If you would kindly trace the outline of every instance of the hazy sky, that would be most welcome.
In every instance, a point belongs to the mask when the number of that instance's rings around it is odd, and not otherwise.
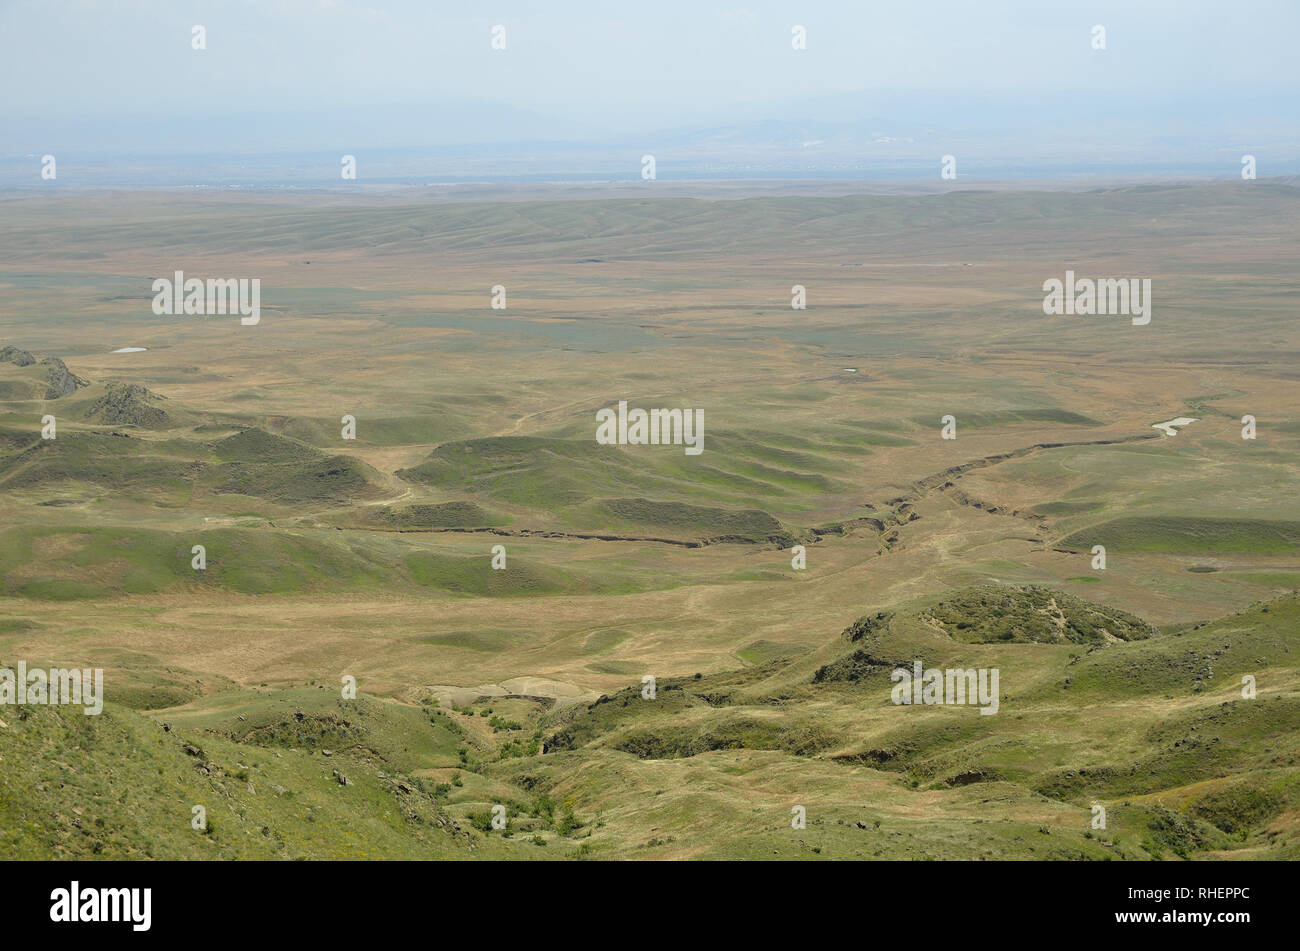
[[[788,111],[787,103],[838,93],[854,93],[827,108],[887,114],[894,96],[906,92],[1013,100],[1050,94],[1241,97],[1297,91],[1300,1],[1123,0],[1119,2],[1056,0],[773,2],[685,0],[493,0],[471,3],[393,0],[0,0],[0,117],[62,119],[311,111],[370,105],[480,101],[505,103],[563,120],[631,129],[713,119],[734,104],[749,104],[749,115]],[[795,52],[789,42],[794,23],[808,28],[808,49]],[[1089,45],[1093,25],[1105,25],[1108,49],[1098,54]],[[508,50],[490,50],[490,30],[505,25]],[[193,24],[207,27],[207,50],[191,49]]]

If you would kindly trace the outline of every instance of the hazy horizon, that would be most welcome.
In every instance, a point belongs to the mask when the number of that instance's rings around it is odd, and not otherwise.
[[[748,3],[710,10],[669,1],[628,22],[586,0],[555,10],[530,2],[504,2],[488,17],[441,12],[402,0],[163,3],[159,0],[51,5],[23,1],[0,8],[0,34],[12,39],[0,61],[0,81],[16,93],[0,104],[0,188],[209,184],[321,185],[334,180],[341,155],[357,156],[357,185],[471,181],[638,180],[642,153],[657,156],[661,178],[918,178],[936,174],[941,155],[956,155],[960,174],[986,178],[1098,176],[1231,176],[1245,153],[1257,155],[1260,177],[1300,173],[1300,76],[1290,52],[1300,9],[1278,2],[1249,4],[1229,19],[1206,3],[1155,3],[1135,11],[1120,3],[1000,4],[996,10],[939,2],[926,11],[868,10],[849,3]],[[262,162],[258,174],[243,173],[248,157],[305,156],[305,162]],[[62,175],[42,183],[38,160],[55,154]],[[793,27],[805,28],[806,49],[792,49]],[[204,50],[191,47],[194,25],[204,26]],[[491,48],[496,26],[504,27],[504,49]],[[1095,49],[1094,27],[1105,27],[1105,49]],[[174,159],[206,155],[202,164]]]

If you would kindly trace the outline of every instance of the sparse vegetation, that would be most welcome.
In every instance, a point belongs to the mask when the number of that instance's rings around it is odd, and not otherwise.
[[[406,201],[368,196],[98,196],[91,228],[81,198],[11,198],[0,221],[7,325],[0,353],[0,657],[105,668],[103,716],[40,706],[0,713],[0,855],[22,858],[1015,858],[1104,859],[1297,858],[1300,504],[1293,489],[1300,439],[1294,308],[1276,280],[1296,270],[1300,188],[1266,182],[1058,192],[770,196],[541,201]],[[1085,249],[1140,248],[1160,287],[1180,286],[1176,333],[1089,320],[1026,319],[1044,276]],[[259,336],[151,315],[144,292],[161,245],[187,261],[273,248],[278,277]],[[596,446],[593,413],[624,398],[640,406],[702,406],[708,422],[701,456],[674,446]],[[1000,711],[891,703],[891,671],[921,661],[927,668],[1000,670]],[[480,288],[511,281],[511,310],[487,312]],[[792,316],[783,291],[807,280],[816,306]],[[1200,421],[1167,438],[1148,425],[1185,411]],[[797,788],[810,822],[794,837],[788,808]],[[510,273],[488,280],[482,263],[504,248]],[[1241,440],[1239,419],[1258,413],[1259,439]],[[188,826],[196,803],[209,806],[206,835]],[[1089,828],[1092,804],[1107,805],[1108,829]],[[148,353],[108,355],[147,333]],[[940,418],[953,413],[959,438],[939,440]],[[356,414],[356,439],[342,438],[341,414]],[[1237,240],[1243,219],[1257,224],[1246,252]],[[507,830],[490,827],[495,804],[507,806]],[[58,417],[58,438],[41,438],[45,414]],[[356,677],[357,699],[340,696],[341,677]]]

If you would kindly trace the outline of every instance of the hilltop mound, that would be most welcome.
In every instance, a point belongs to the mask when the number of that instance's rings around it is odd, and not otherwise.
[[[967,643],[1068,643],[1091,644],[1144,639],[1153,633],[1150,626],[1135,616],[1044,587],[1003,588],[988,586],[964,590],[919,614],[922,620],[937,626],[954,639]]]
[[[486,493],[517,504],[554,508],[582,501],[589,497],[592,488],[591,479],[583,477],[591,464],[591,443],[538,437],[492,437],[441,444],[419,465],[395,472],[399,478],[451,490]]]
[[[117,425],[130,425],[145,428],[162,428],[169,422],[167,413],[153,404],[164,399],[140,385],[115,382],[108,384],[105,392],[92,403],[85,415],[85,419]]]
[[[373,521],[398,529],[416,530],[423,529],[492,526],[503,524],[504,520],[488,513],[476,504],[462,500],[437,504],[417,504],[399,508],[384,507],[373,515]]]
[[[272,434],[255,426],[212,444],[213,452],[225,462],[217,468],[217,492],[247,495],[284,503],[330,501],[348,503],[374,496],[380,491],[374,482],[380,477],[375,470],[363,462],[345,455],[326,456],[321,450],[297,440]]]
[[[169,486],[187,482],[196,475],[193,462],[171,455],[161,455],[151,452],[152,446],[144,440],[125,435],[70,430],[60,432],[57,439],[43,440],[35,430],[26,440],[17,432],[9,431],[0,436],[0,443],[20,450],[0,459],[0,486],[6,489],[41,486],[48,487],[61,483],[95,485],[114,491],[137,491],[154,499]]]
[[[271,749],[328,750],[336,754],[353,753],[379,759],[397,769],[408,770],[456,766],[461,733],[453,722],[415,707],[363,698],[347,701],[339,699],[337,692],[299,687],[240,695],[214,695],[169,714],[180,728],[200,729],[243,744]]]
[[[847,447],[833,440],[814,451],[799,437],[773,433],[717,433],[711,437],[710,450],[699,456],[686,456],[680,446],[600,446],[590,438],[499,436],[442,443],[416,465],[396,471],[396,477],[410,482],[434,486],[444,491],[559,514],[570,527],[598,532],[700,539],[733,536],[733,540],[789,539],[770,511],[788,512],[793,500],[838,490],[830,474],[844,468],[836,453],[867,453],[859,441]]]
[[[215,443],[212,448],[219,458],[233,462],[274,463],[290,463],[310,461],[322,458],[323,452],[298,440],[272,434],[260,428],[252,427]]]
[[[853,649],[834,657],[814,671],[813,683],[856,682],[877,671],[908,666],[919,653],[927,654],[955,641],[962,644],[1075,644],[1098,645],[1146,639],[1156,632],[1148,624],[1133,615],[1044,587],[1013,587],[983,586],[959,590],[940,601],[897,613],[885,611],[858,619],[840,635]]]
[[[786,547],[795,543],[794,536],[775,518],[762,510],[748,509],[737,511],[672,502],[637,499],[609,499],[599,504],[599,509],[615,528],[636,531],[662,531],[667,534],[694,537],[716,541],[774,542]]]
[[[282,503],[309,502],[351,503],[374,496],[382,491],[372,480],[379,475],[369,465],[347,456],[324,457],[319,455],[299,462],[281,463],[253,463],[229,462],[218,468],[220,480],[216,487],[217,492],[258,497]]]

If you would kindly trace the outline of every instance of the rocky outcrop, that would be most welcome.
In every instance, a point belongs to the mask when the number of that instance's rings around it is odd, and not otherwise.
[[[61,359],[51,357],[40,361],[41,366],[47,367],[47,387],[45,392],[44,399],[57,399],[75,392],[80,388],[89,385],[89,381],[83,379],[70,372]]]
[[[86,414],[88,419],[111,424],[138,426],[144,428],[158,428],[166,425],[169,418],[167,413],[153,404],[163,398],[136,384],[110,383],[104,394],[94,401]]]
[[[12,346],[6,346],[0,349],[0,362],[9,363],[22,367],[31,365],[36,363],[36,359],[30,352],[16,348]]]

